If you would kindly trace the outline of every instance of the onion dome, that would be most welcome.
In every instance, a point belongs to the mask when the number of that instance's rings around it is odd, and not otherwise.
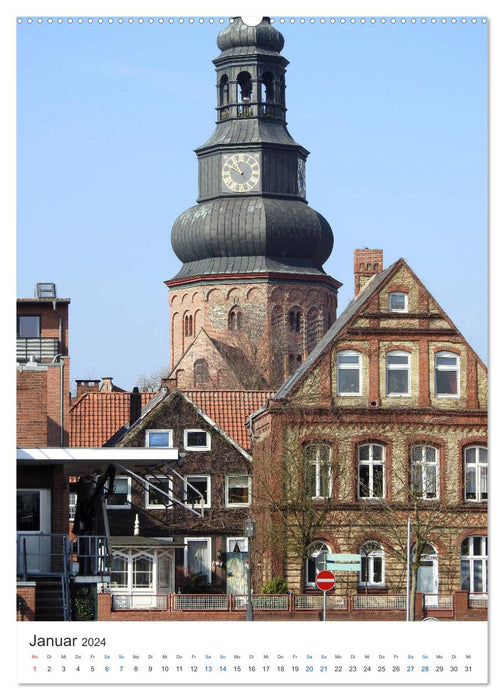
[[[195,274],[212,274],[224,271],[231,274],[246,271],[253,272],[265,272],[282,269],[286,272],[293,266],[292,272],[302,269],[309,274],[321,274],[323,264],[330,255],[333,244],[333,236],[331,228],[323,216],[301,201],[267,198],[258,196],[220,199],[201,203],[188,209],[177,218],[172,229],[172,246],[175,253],[184,265],[182,275]]]
[[[281,33],[272,26],[268,17],[264,17],[258,25],[254,26],[250,26],[243,22],[240,17],[235,17],[229,25],[219,33],[217,40],[217,45],[222,52],[228,51],[234,49],[241,49],[249,47],[255,49],[274,52],[280,52],[284,45],[284,39]]]

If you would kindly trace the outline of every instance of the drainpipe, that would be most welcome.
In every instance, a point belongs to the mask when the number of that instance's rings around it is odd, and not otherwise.
[[[64,362],[62,353],[61,352],[53,358],[53,363],[55,363],[57,357],[59,357],[60,371],[60,447],[63,447],[64,437],[64,376],[63,372],[64,368]],[[60,350],[64,349],[63,348],[62,325],[62,317],[57,308],[57,300],[52,301],[53,310],[58,317],[59,321],[59,340]]]

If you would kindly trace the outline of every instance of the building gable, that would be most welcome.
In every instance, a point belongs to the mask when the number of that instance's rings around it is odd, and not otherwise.
[[[437,409],[480,409],[486,407],[486,368],[447,315],[404,260],[400,259],[384,271],[371,278],[345,310],[300,368],[281,388],[274,398],[310,405],[333,405],[342,407],[373,408],[381,406],[416,408],[430,406]]]

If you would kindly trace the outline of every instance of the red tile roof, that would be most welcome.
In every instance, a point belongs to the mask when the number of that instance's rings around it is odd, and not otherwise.
[[[70,408],[70,434],[69,441],[71,447],[101,447],[109,439],[125,424],[129,421],[130,401],[130,392],[86,392],[73,402]],[[155,396],[157,392],[141,392],[141,401],[142,409]]]
[[[80,397],[70,406],[70,447],[101,447],[123,426],[129,421],[129,411],[130,393],[106,392],[87,392]],[[246,423],[249,416],[266,404],[267,400],[275,394],[271,391],[184,391],[185,396],[191,401],[246,451],[251,448]],[[142,409],[156,396],[158,392],[140,392]]]
[[[275,392],[269,391],[188,391],[182,392],[235,441],[245,449],[249,450],[251,446],[246,423],[249,416],[266,404],[268,399],[274,396]]]

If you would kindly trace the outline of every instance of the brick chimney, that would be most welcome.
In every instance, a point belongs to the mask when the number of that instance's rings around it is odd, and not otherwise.
[[[100,380],[76,380],[76,399],[82,395],[87,392],[98,392],[99,388]]]
[[[358,249],[354,251],[354,269],[355,291],[355,296],[357,296],[374,275],[383,271],[383,250],[379,249],[371,249],[366,248],[362,249]]]

